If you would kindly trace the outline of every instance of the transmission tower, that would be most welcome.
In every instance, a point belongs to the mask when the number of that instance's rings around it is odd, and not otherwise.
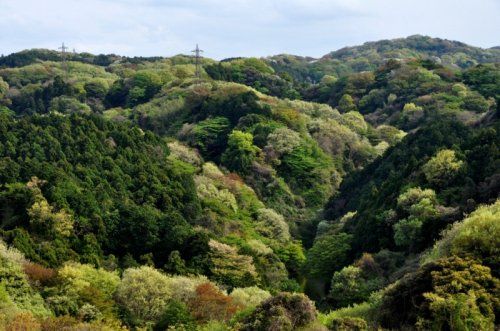
[[[195,53],[195,63],[196,67],[195,71],[195,75],[197,79],[200,79],[201,77],[200,63],[201,55],[204,51],[199,48],[198,43],[196,46],[196,49],[191,52],[194,53]]]
[[[67,76],[69,72],[66,60],[66,52],[69,48],[66,46],[65,46],[64,42],[63,42],[61,47],[57,48],[61,50],[62,66],[63,69],[66,73]]]

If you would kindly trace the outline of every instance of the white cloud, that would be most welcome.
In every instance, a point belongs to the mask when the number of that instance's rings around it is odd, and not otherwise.
[[[189,52],[195,43],[199,43],[206,51],[207,56],[218,58],[233,56],[261,56],[283,53],[318,56],[341,47],[384,38],[401,37],[417,33],[463,41],[478,46],[488,47],[500,44],[498,37],[500,33],[500,1],[493,0],[325,0],[105,0],[0,0],[0,53],[8,53],[26,48],[41,47],[55,48],[63,41],[80,51],[115,53],[130,55],[170,55]]]

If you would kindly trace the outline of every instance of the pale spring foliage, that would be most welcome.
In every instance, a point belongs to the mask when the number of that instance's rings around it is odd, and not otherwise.
[[[257,215],[257,220],[261,223],[260,230],[262,233],[272,238],[283,240],[289,240],[290,238],[289,227],[284,218],[284,217],[272,209],[267,208],[263,208],[258,210]]]
[[[198,167],[203,163],[201,157],[196,150],[190,148],[185,145],[180,143],[177,141],[173,141],[168,144],[169,149],[172,156],[185,162]]]
[[[268,135],[267,142],[268,140],[268,146],[272,147],[274,151],[280,155],[292,152],[294,149],[300,145],[301,141],[300,135],[296,132],[286,127],[278,128]]]
[[[86,264],[80,264],[76,262],[69,262],[59,269],[58,274],[61,278],[70,283],[73,289],[80,291],[88,287],[96,288],[103,292],[108,298],[111,298],[120,283],[119,275],[115,272],[107,271],[103,269],[96,269],[94,266]]]
[[[230,296],[233,300],[234,304],[243,307],[254,307],[258,305],[263,301],[271,297],[271,294],[267,291],[254,286],[254,287],[239,288],[235,288],[230,294]]]

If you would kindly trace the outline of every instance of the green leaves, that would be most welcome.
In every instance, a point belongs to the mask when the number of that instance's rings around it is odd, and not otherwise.
[[[426,178],[430,183],[439,187],[444,186],[454,179],[460,173],[464,166],[464,162],[460,160],[456,157],[455,151],[446,149],[440,151],[425,164],[422,168]]]
[[[253,145],[253,138],[252,134],[243,132],[235,129],[228,137],[228,145],[221,157],[221,162],[231,170],[240,173],[244,174],[248,172],[252,164],[257,157],[260,150],[259,148]]]
[[[348,254],[351,248],[350,244],[352,237],[350,234],[343,233],[332,235],[325,235],[316,239],[312,248],[307,253],[307,257],[306,268],[311,278],[328,279],[332,275],[334,271],[339,270],[348,264]]]

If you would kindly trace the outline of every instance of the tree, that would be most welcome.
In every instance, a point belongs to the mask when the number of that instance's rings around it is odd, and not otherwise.
[[[426,189],[422,190],[419,186],[415,188],[411,188],[404,192],[398,197],[397,202],[398,207],[406,217],[399,220],[393,225],[394,235],[394,240],[397,246],[408,248],[411,252],[416,247],[424,240],[429,241],[428,238],[423,238],[422,229],[424,224],[437,219],[443,214],[447,212],[446,208],[438,206],[436,195],[432,189]]]
[[[228,321],[237,310],[238,307],[232,302],[232,298],[224,294],[211,283],[205,283],[200,285],[196,289],[196,297],[189,301],[189,307],[194,317],[201,322],[206,322],[210,320]]]
[[[162,83],[161,78],[158,74],[152,71],[138,71],[132,78],[132,82],[128,97],[128,105],[133,106],[145,102],[149,100],[158,92],[161,87]]]
[[[367,300],[372,291],[376,290],[381,287],[382,283],[381,279],[368,277],[360,267],[353,266],[351,265],[340,270],[334,273],[331,282],[331,288],[329,293],[329,297],[335,308],[344,307],[356,303],[360,303]]]
[[[242,287],[254,285],[258,282],[258,276],[251,256],[238,254],[238,253],[235,247],[212,240],[209,242],[211,261],[213,265],[211,269],[214,279],[221,283],[234,287]]]
[[[430,318],[422,317],[417,322],[420,328],[436,330],[448,329],[453,330],[494,330],[495,319],[500,303],[500,281],[491,276],[489,268],[476,263],[471,260],[464,260],[458,257],[453,257],[439,261],[440,270],[432,273],[433,291],[422,294],[429,304]]]
[[[498,278],[500,271],[500,221],[500,200],[497,200],[494,204],[490,205],[481,206],[462,221],[454,224],[451,229],[445,232],[442,239],[436,243],[432,256],[442,257],[449,255],[456,255],[464,257],[471,256],[486,265],[490,267],[494,275]]]
[[[301,141],[300,135],[296,132],[286,127],[281,127],[276,129],[268,135],[267,140],[268,147],[272,147],[273,151],[278,154],[278,157],[284,154],[292,152],[294,148],[298,147],[300,145]]]
[[[257,219],[262,225],[259,229],[262,233],[270,238],[274,238],[280,240],[285,241],[290,239],[289,227],[285,220],[283,216],[277,213],[272,209],[266,208],[262,208],[257,211]]]
[[[122,280],[118,287],[116,295],[118,302],[126,311],[131,322],[135,325],[141,326],[154,324],[160,319],[162,314],[165,310],[171,294],[167,276],[153,268],[147,266],[143,266],[139,268],[133,268],[125,270]]]
[[[260,150],[258,147],[253,145],[253,137],[251,133],[246,133],[235,129],[229,136],[228,141],[228,145],[221,158],[222,163],[231,170],[244,174],[248,172],[253,162],[255,161]]]
[[[262,302],[248,317],[243,320],[241,330],[246,331],[260,331],[279,330],[288,331],[295,330],[312,322],[316,319],[317,312],[313,302],[304,295],[288,293],[283,292]]]
[[[54,211],[54,207],[50,205],[46,199],[42,194],[40,187],[44,182],[35,177],[33,177],[27,185],[33,192],[35,201],[27,211],[30,218],[30,224],[41,234],[51,236],[57,235],[62,236],[70,236],[73,231],[73,216],[63,209],[56,212]]]
[[[460,160],[456,157],[455,151],[446,149],[440,151],[425,164],[422,168],[426,178],[430,183],[439,187],[442,187],[446,185],[456,178],[457,176],[463,168],[464,162]]]
[[[255,286],[251,287],[241,288],[236,288],[229,294],[232,299],[234,304],[240,307],[246,308],[249,307],[254,307],[258,305],[265,300],[272,296],[268,291],[267,291]]]
[[[489,268],[482,265],[473,260],[452,256],[427,263],[421,266],[417,271],[407,274],[401,279],[384,290],[381,303],[378,310],[381,326],[385,328],[400,328],[408,326],[415,326],[425,330],[494,330],[494,313],[498,313],[500,288],[499,280],[492,276]]]
[[[59,269],[58,274],[63,284],[69,288],[71,292],[75,292],[78,296],[79,301],[84,303],[79,310],[79,314],[90,320],[94,320],[96,316],[103,315],[107,317],[115,318],[115,308],[114,295],[120,282],[120,278],[116,272],[112,272],[102,269],[98,269],[90,265],[84,265],[74,262],[66,263],[63,267]]]
[[[401,220],[393,226],[394,232],[394,240],[396,244],[401,247],[408,247],[412,248],[414,243],[421,238],[421,230],[423,223],[422,219],[414,217],[410,217],[409,219],[405,219]]]
[[[357,108],[352,97],[348,94],[344,94],[339,101],[338,106],[339,111],[343,113],[346,113],[352,111],[357,111]]]
[[[7,255],[3,254],[0,257],[0,279],[2,280],[0,284],[0,298],[6,306],[5,308],[9,308],[28,312],[38,317],[45,317],[50,315],[52,313],[46,307],[43,299],[40,294],[31,287],[26,275],[23,271],[22,266],[19,262],[12,258],[12,254],[8,253]]]
[[[104,99],[108,91],[109,87],[107,82],[103,79],[95,79],[85,83],[84,87],[86,94],[87,98],[91,98]]]
[[[212,160],[219,160],[221,154],[223,153],[227,146],[227,137],[231,129],[229,120],[224,117],[214,117],[198,122],[196,125],[192,126],[185,125],[180,133],[181,139],[185,139],[190,145],[197,148],[205,158]]]
[[[164,312],[162,314],[160,319],[153,328],[154,331],[163,331],[178,326],[184,330],[188,331],[192,331],[196,330],[196,326],[194,318],[191,315],[186,304],[175,300],[170,300],[167,305]]]
[[[347,264],[348,260],[348,253],[351,249],[350,244],[352,236],[346,233],[340,233],[333,235],[324,235],[316,239],[312,247],[307,254],[307,266],[308,274],[312,277],[326,280],[331,277],[334,271],[339,270]]]
[[[9,90],[9,84],[6,82],[0,77],[0,110],[2,105],[8,105],[11,103],[10,99],[7,98],[7,93]]]
[[[64,114],[70,114],[74,113],[89,114],[92,112],[91,108],[86,104],[79,101],[75,98],[66,96],[59,96],[61,97],[56,97],[51,100],[50,104],[49,111],[54,112],[58,112]]]

